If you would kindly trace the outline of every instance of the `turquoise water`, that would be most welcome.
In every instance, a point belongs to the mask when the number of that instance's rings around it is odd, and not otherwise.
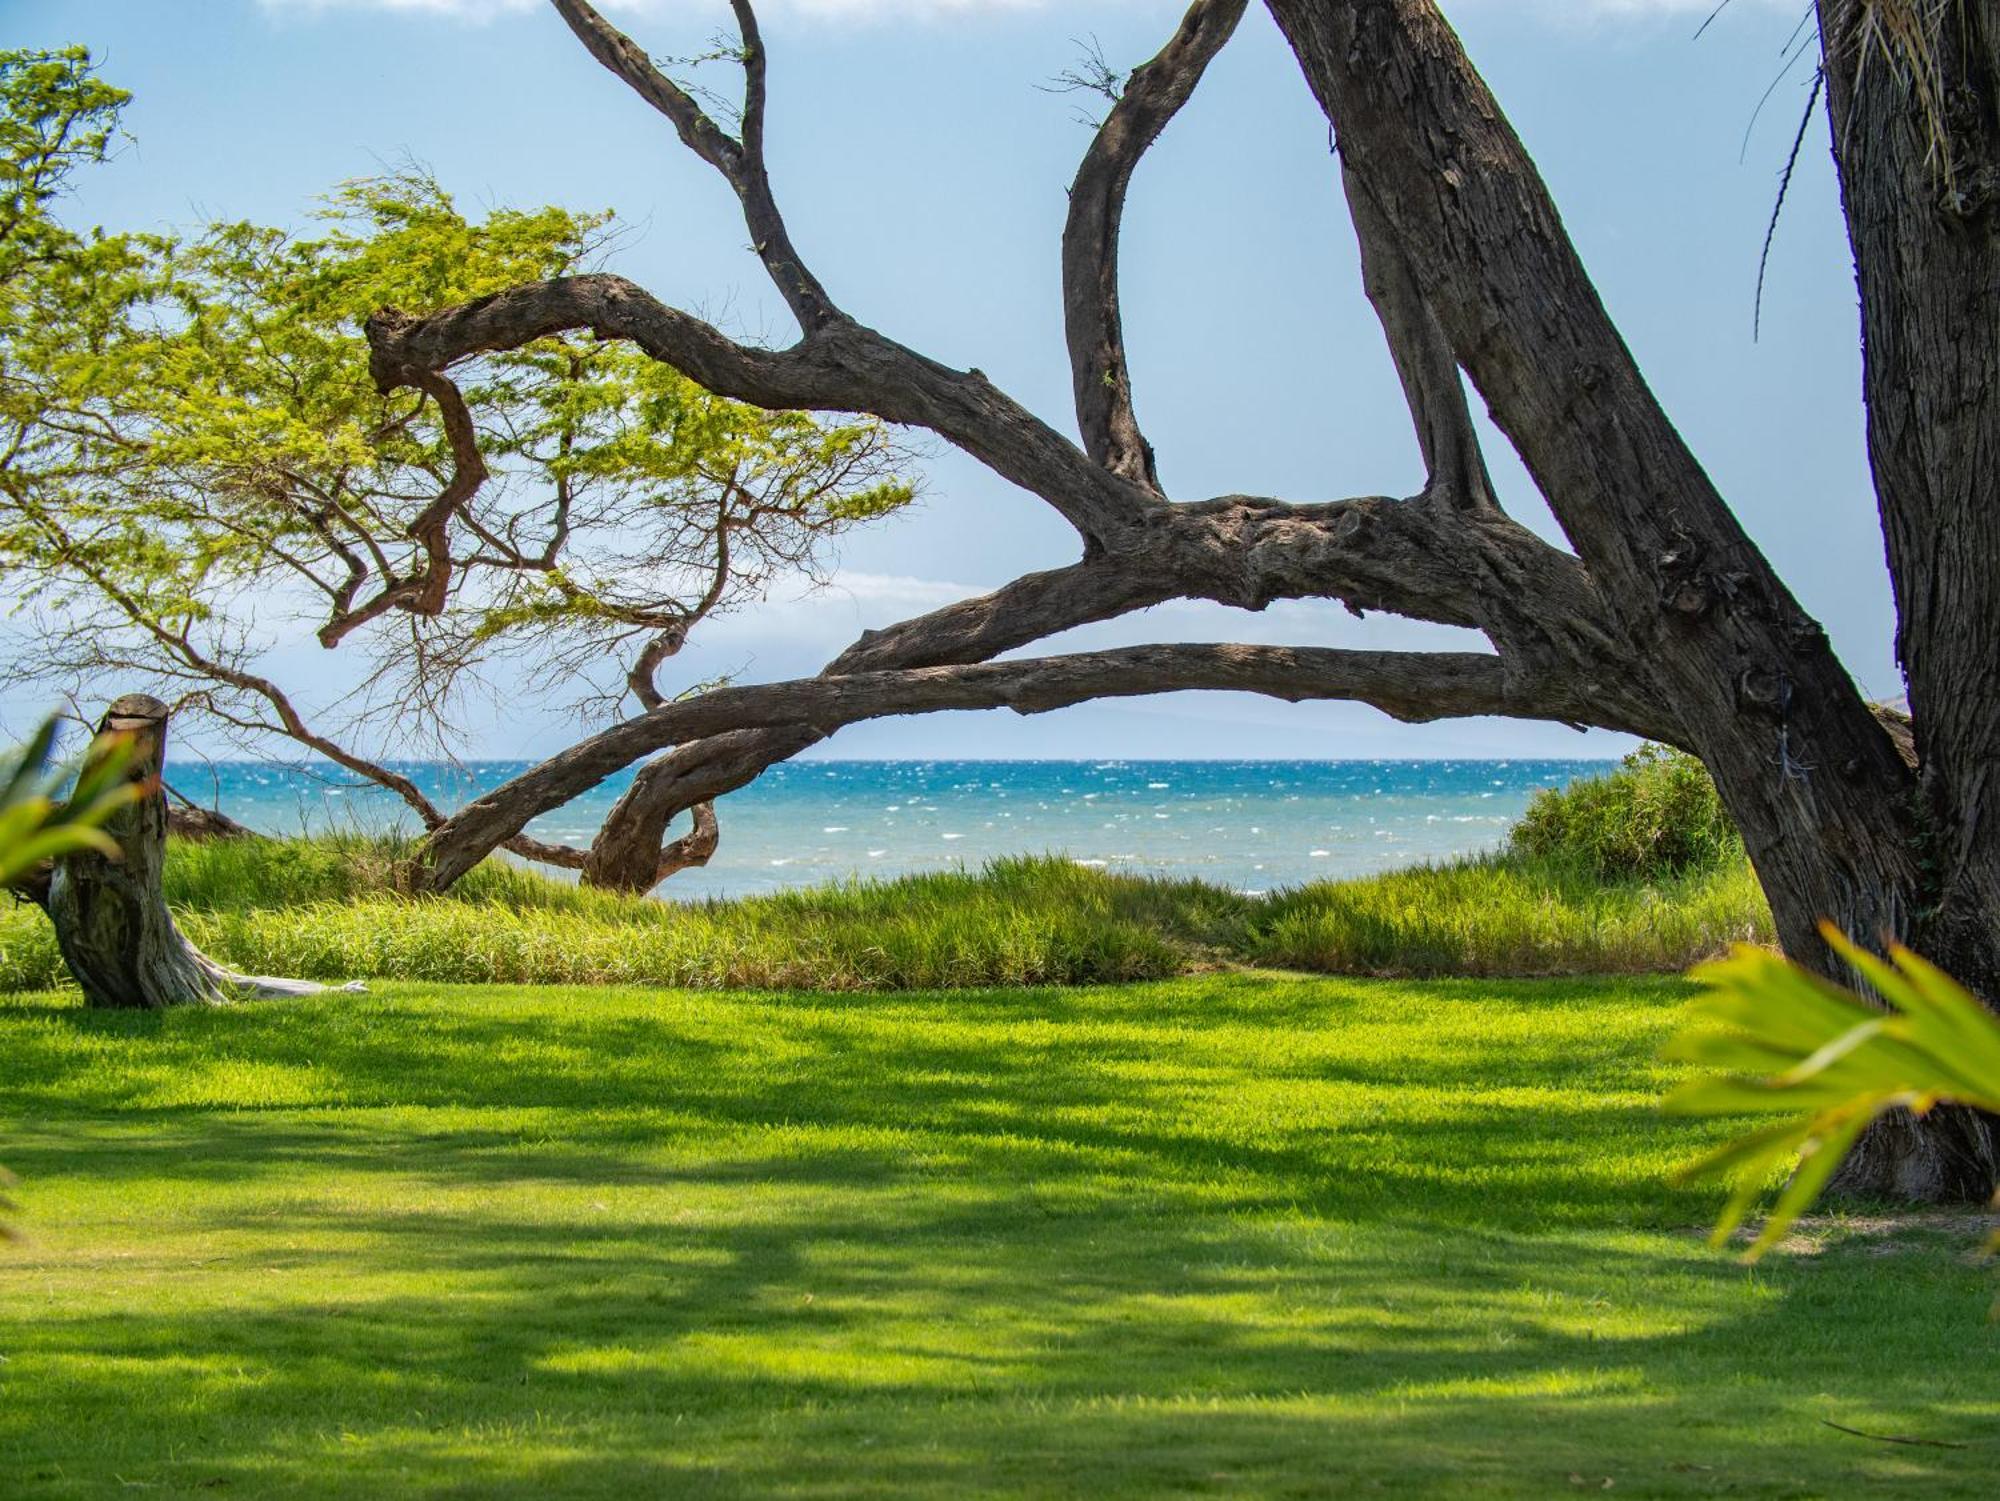
[[[710,866],[678,876],[663,890],[674,898],[749,894],[840,879],[979,865],[998,856],[1051,852],[1108,870],[1194,877],[1253,892],[1495,848],[1535,791],[1606,771],[1602,761],[1514,760],[1508,761],[800,761],[779,765],[720,803],[721,846]],[[331,767],[267,763],[186,763],[169,771],[176,789],[269,834],[417,827],[400,801]],[[399,763],[441,806],[455,806],[525,770],[527,762]],[[621,777],[531,826],[542,838],[585,844],[628,779]]]

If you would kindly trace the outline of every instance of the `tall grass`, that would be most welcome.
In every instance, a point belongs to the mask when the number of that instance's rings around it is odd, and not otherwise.
[[[1651,880],[1606,881],[1569,862],[1509,855],[1406,870],[1357,881],[1322,883],[1274,895],[1258,915],[1248,956],[1257,963],[1330,973],[1394,976],[1546,976],[1678,971],[1737,942],[1772,942],[1769,908],[1746,860],[1739,857],[1704,869]]]
[[[299,841],[246,840],[172,846],[166,870],[167,895],[191,940],[239,970],[321,979],[384,978],[476,983],[642,983],[691,988],[763,987],[839,991],[1128,981],[1250,963],[1338,973],[1428,976],[1628,973],[1679,969],[1739,938],[1768,939],[1769,914],[1742,859],[1654,881],[1604,881],[1567,862],[1511,854],[1249,897],[1203,883],[1113,875],[1052,856],[998,861],[979,872],[936,873],[735,900],[682,905],[588,890],[506,864],[485,864],[443,897],[407,899],[389,889],[401,846],[352,837]],[[41,989],[66,981],[49,924],[29,908],[0,918],[0,989]]]

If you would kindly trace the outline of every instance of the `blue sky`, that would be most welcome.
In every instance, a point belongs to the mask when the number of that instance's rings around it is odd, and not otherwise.
[[[1739,0],[1696,42],[1708,0],[1460,0],[1447,8],[1543,169],[1612,312],[1697,452],[1871,694],[1896,694],[1889,600],[1863,455],[1854,288],[1821,124],[1814,126],[1774,252],[1760,342],[1750,336],[1758,251],[1808,76],[1800,67],[1751,121],[1805,5]],[[616,210],[630,231],[614,267],[745,336],[788,337],[724,187],[531,0],[0,0],[6,45],[90,44],[109,79],[135,91],[131,149],[87,183],[76,216],[123,229],[242,217],[292,223],[326,187],[406,156],[424,161],[467,206],[552,202]],[[978,367],[1053,422],[1070,429],[1055,272],[1065,186],[1088,139],[1069,101],[1034,88],[1074,60],[1080,36],[1126,67],[1157,50],[1180,8],[1157,0],[776,0],[762,8],[772,60],[771,165],[796,241],[851,312],[940,359]],[[1364,300],[1320,117],[1269,19],[1255,6],[1195,99],[1141,168],[1126,221],[1123,286],[1140,412],[1177,498],[1242,490],[1304,500],[1411,490],[1421,476],[1396,384]],[[813,671],[859,631],[1073,557],[1073,534],[1047,509],[956,454],[938,452],[920,511],[847,543],[835,588],[712,624],[684,658],[691,676],[787,677]],[[952,715],[858,727],[835,737],[827,754],[875,756],[1370,756],[1610,754],[1619,738],[1482,720],[1408,728],[1356,707],[1185,695],[1038,716]],[[1153,639],[1235,639],[1363,646],[1459,644],[1453,633],[1301,603],[1254,614],[1176,605],[1058,640],[1058,648]],[[470,753],[509,756],[558,749],[577,729],[561,712],[474,707]],[[725,14],[703,0],[655,0],[609,9],[656,53],[695,51]],[[1511,509],[1546,530],[1547,519],[1497,437],[1489,451]],[[338,686],[338,664],[302,645],[274,663],[286,682]]]

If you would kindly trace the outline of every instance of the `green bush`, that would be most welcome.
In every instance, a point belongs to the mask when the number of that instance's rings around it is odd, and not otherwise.
[[[1715,870],[1742,858],[1742,843],[1703,764],[1686,752],[1648,743],[1626,757],[1614,773],[1539,793],[1511,834],[1510,850],[1516,855],[1566,866],[1604,881],[1649,881],[1680,874]]]

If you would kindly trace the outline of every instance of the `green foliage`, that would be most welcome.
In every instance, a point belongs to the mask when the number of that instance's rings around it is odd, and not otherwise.
[[[1539,793],[1511,834],[1511,848],[1520,855],[1573,865],[1578,871],[1603,880],[1645,880],[1720,868],[1741,857],[1742,843],[1705,768],[1690,754],[1665,746],[1647,743],[1624,758],[1615,773]]]
[[[99,743],[81,769],[50,765],[58,727],[52,720],[45,722],[28,744],[0,759],[0,890],[44,861],[81,850],[116,851],[99,826],[118,809],[131,803],[141,790],[124,777],[129,751],[112,736]]]
[[[981,874],[941,873],[725,902],[682,905],[583,889],[496,861],[484,865],[442,898],[412,901],[387,892],[399,850],[373,842],[291,843],[257,840],[174,847],[167,867],[167,893],[185,932],[204,952],[260,973],[549,984],[638,982],[704,988],[775,986],[834,991],[1129,980],[1182,973],[1210,961],[1209,941],[1240,919],[1242,900],[1205,886],[1106,877],[1058,859],[1002,861]],[[0,983],[25,987],[61,983],[62,964],[43,923],[0,927]]]
[[[2000,1021],[1952,979],[1907,949],[1892,947],[1886,962],[1825,925],[1825,940],[1859,972],[1890,1009],[1873,1009],[1852,993],[1768,951],[1746,947],[1694,973],[1710,987],[1691,1024],[1670,1046],[1670,1057],[1722,1072],[1685,1085],[1667,1100],[1667,1109],[1685,1114],[1782,1117],[1774,1123],[1734,1140],[1685,1170],[1685,1177],[1734,1177],[1736,1185],[1714,1231],[1719,1245],[1743,1222],[1773,1174],[1799,1162],[1746,1255],[1754,1260],[1776,1243],[1812,1203],[1871,1120],[1897,1106],[1922,1113],[1945,1101],[2000,1113]]]
[[[1361,880],[1322,883],[1275,894],[1262,904],[1248,956],[1259,963],[1331,973],[1431,976],[1508,976],[1672,972],[1739,941],[1770,942],[1774,934],[1767,902],[1743,858],[1646,882],[1606,879],[1565,860],[1508,855],[1409,869]]]
[[[104,160],[116,133],[118,113],[131,96],[96,79],[88,50],[74,47],[52,50],[0,49],[0,297],[29,267],[63,256],[73,249],[71,238],[51,221],[49,207],[61,197],[75,168]]]
[[[778,577],[817,576],[833,539],[910,503],[903,452],[882,424],[762,410],[716,397],[629,345],[569,334],[465,364],[424,394],[381,395],[370,372],[363,321],[384,308],[420,313],[590,267],[610,243],[610,216],[549,207],[465,216],[437,180],[413,167],[342,185],[304,233],[226,221],[183,236],[72,232],[53,214],[71,168],[101,157],[125,95],[96,81],[85,54],[0,54],[0,189],[16,181],[14,241],[34,249],[0,265],[0,568],[17,638],[7,675],[88,695],[112,674],[244,735],[281,733],[329,755],[331,743],[262,667],[273,647],[308,631],[330,646],[351,638],[369,658],[363,688],[341,704],[348,729],[380,743],[450,742],[456,699],[501,655],[526,664],[514,677],[566,706],[603,710],[631,693],[663,692],[651,676],[703,618],[757,601]],[[474,468],[452,441],[453,403],[461,397],[484,481],[454,489]]]
[[[155,1014],[90,1013],[64,995],[0,999],[0,1134],[24,1176],[33,1243],[0,1260],[0,1442],[12,1501],[94,1501],[105,1496],[570,1500],[628,1497],[1519,1497],[1991,1497],[2000,1403],[1992,1377],[2000,1333],[1977,1322],[1989,1290],[1962,1231],[1815,1226],[1815,1253],[1741,1269],[1686,1236],[1705,1195],[1668,1181],[1673,1162],[1730,1127],[1661,1117],[1653,1102],[1683,1071],[1656,1058],[1690,991],[1680,981],[1407,983],[1228,975],[1116,988],[833,996],[385,984],[374,993]],[[1972,1446],[1870,1445],[1827,1430],[1819,1420]]]
[[[1422,868],[1251,898],[1202,883],[1115,875],[1051,857],[1000,861],[977,873],[946,872],[726,902],[666,903],[588,890],[495,860],[482,865],[444,897],[414,902],[393,894],[394,871],[409,849],[395,840],[225,841],[170,846],[166,892],[193,940],[236,968],[325,979],[416,977],[445,981],[572,983],[623,981],[694,986],[768,985],[831,991],[1006,983],[1071,983],[1167,976],[1244,962],[1334,973],[1515,975],[1675,971],[1742,938],[1769,939],[1769,913],[1745,864],[1647,886],[1596,883],[1563,866],[1499,859]],[[62,984],[60,956],[36,913],[0,919],[0,989]]]

